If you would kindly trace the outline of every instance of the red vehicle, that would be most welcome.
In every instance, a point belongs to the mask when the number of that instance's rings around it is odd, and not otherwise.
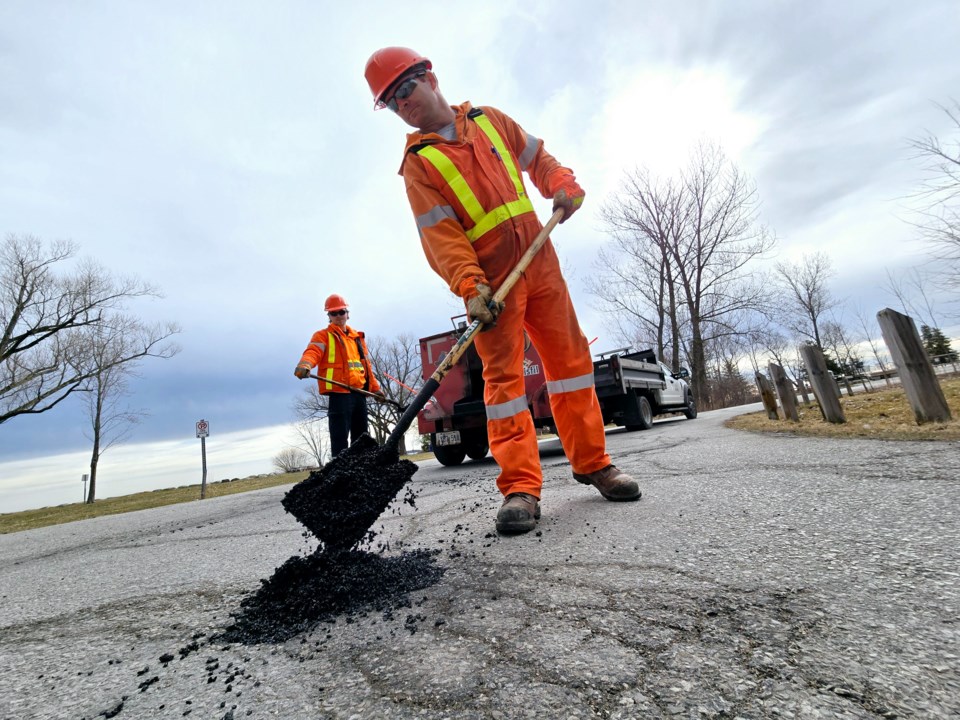
[[[681,412],[691,419],[696,417],[696,404],[684,378],[688,375],[686,369],[674,374],[655,358],[655,354],[649,350],[631,353],[624,349],[603,354],[594,364],[595,387],[605,422],[624,426],[629,430],[647,429],[651,426],[654,414]],[[418,415],[418,432],[430,435],[432,451],[443,465],[459,465],[467,457],[477,460],[484,458],[489,450],[483,392],[482,364],[475,347],[471,345],[442,381],[433,397]],[[536,428],[554,427],[542,363],[535,347],[528,340],[525,347],[524,366],[526,399]],[[429,378],[466,328],[464,320],[458,328],[420,339],[423,379]]]

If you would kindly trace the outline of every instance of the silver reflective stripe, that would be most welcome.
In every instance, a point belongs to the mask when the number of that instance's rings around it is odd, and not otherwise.
[[[538,138],[533,136],[528,133],[526,146],[518,158],[518,161],[522,170],[526,170],[528,166],[535,156],[539,142]]]
[[[323,343],[317,342],[311,342],[310,344],[317,347],[322,351],[326,349],[326,347]]]
[[[416,222],[418,229],[422,232],[423,229],[431,227],[437,224],[445,218],[450,218],[458,222],[459,221],[452,207],[448,205],[434,207],[429,211],[416,217]]]
[[[486,415],[489,420],[506,419],[527,411],[528,408],[525,395],[512,400],[499,404],[486,406]]]
[[[591,373],[577,377],[552,381],[546,383],[549,394],[555,394],[580,390],[594,386],[594,375]]]

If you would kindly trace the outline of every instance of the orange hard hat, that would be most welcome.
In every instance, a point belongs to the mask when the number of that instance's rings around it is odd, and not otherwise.
[[[387,47],[376,51],[370,57],[367,62],[364,74],[374,98],[376,108],[382,107],[380,100],[383,95],[397,79],[412,68],[422,65],[429,71],[432,67],[431,61],[410,48],[402,47]]]
[[[338,310],[347,309],[348,305],[344,297],[338,294],[332,294],[326,299],[324,308],[326,312],[329,312]]]

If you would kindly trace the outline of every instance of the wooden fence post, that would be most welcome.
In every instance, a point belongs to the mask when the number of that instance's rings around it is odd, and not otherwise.
[[[792,384],[787,377],[783,369],[780,365],[772,362],[768,364],[768,370],[778,395],[785,419],[795,422],[799,422],[799,418],[796,403],[796,395]]]
[[[914,413],[917,425],[932,421],[943,422],[951,420],[951,414],[931,363],[925,351],[919,334],[912,318],[886,307],[876,314],[882,335],[901,378],[901,382]]]
[[[810,380],[813,391],[825,420],[834,423],[845,423],[846,419],[841,406],[839,389],[835,379],[828,371],[822,351],[815,345],[809,344],[800,346],[800,352]]]
[[[758,386],[763,404],[769,419],[778,420],[777,404],[773,389],[767,377],[758,371],[754,377]]]
[[[846,374],[842,376],[844,384],[846,388],[848,396],[853,396],[854,392],[848,378]]]

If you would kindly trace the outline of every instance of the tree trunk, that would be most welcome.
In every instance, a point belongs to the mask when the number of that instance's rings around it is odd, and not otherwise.
[[[99,457],[99,443],[95,442],[90,465],[90,472],[88,492],[87,496],[86,503],[93,504],[95,500],[96,485],[97,469]]]
[[[103,386],[98,385],[96,402],[92,426],[93,438],[93,446],[90,465],[89,489],[86,501],[89,504],[93,504],[95,500],[97,469],[100,453],[100,447],[102,424],[103,398],[102,390]]]
[[[712,409],[710,394],[708,390],[708,385],[706,369],[705,350],[700,325],[700,318],[691,314],[692,341],[691,346],[691,369],[692,389],[697,403],[700,408],[705,410]]]

